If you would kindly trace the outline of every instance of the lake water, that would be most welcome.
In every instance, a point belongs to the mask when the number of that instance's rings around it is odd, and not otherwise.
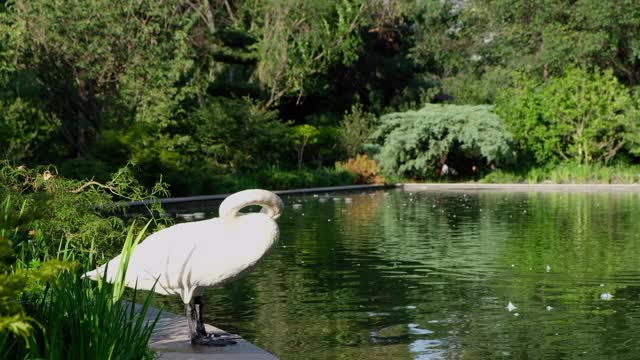
[[[206,292],[208,322],[238,334],[283,359],[455,359],[524,358],[637,359],[640,355],[640,195],[635,193],[415,192],[392,190],[384,192],[327,194],[284,197],[287,209],[280,221],[281,239],[274,251],[261,262],[254,273],[223,288]],[[179,298],[165,300],[174,311],[183,312]]]

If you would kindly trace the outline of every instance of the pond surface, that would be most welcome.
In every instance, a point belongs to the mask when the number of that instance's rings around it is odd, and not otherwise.
[[[237,333],[283,359],[450,359],[527,358],[636,359],[640,350],[640,194],[630,193],[602,193],[408,192],[393,190],[360,194],[348,193],[285,197],[286,211],[280,220],[281,240],[272,253],[261,262],[254,273],[225,287],[207,292],[208,322]],[[183,312],[179,298],[164,299],[172,311]]]

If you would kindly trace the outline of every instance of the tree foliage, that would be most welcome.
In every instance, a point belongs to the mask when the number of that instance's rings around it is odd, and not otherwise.
[[[51,138],[57,132],[60,121],[55,115],[45,112],[38,106],[33,104],[22,98],[9,99],[6,103],[0,100],[0,133],[3,135],[0,138],[0,158],[6,159],[15,162],[33,158],[44,149],[42,148]]]
[[[142,181],[150,187],[162,173],[177,196],[235,188],[228,182],[230,175],[249,178],[274,166],[284,171],[307,167],[330,166],[364,151],[363,144],[377,125],[373,119],[386,114],[418,109],[429,103],[497,104],[513,129],[526,129],[527,145],[516,130],[520,163],[534,166],[542,162],[570,159],[608,163],[614,161],[639,162],[635,130],[625,114],[628,94],[614,98],[617,115],[600,109],[591,118],[596,134],[585,132],[578,140],[555,131],[546,112],[556,112],[566,119],[573,100],[564,95],[576,86],[559,82],[571,68],[600,69],[619,81],[610,88],[617,95],[623,87],[631,94],[640,82],[640,42],[633,36],[640,28],[638,10],[631,0],[614,1],[435,0],[417,1],[348,0],[333,1],[271,0],[215,1],[211,0],[119,1],[98,0],[81,4],[73,1],[11,0],[0,2],[0,151],[2,158],[31,165],[54,162],[63,175],[103,180],[132,159],[142,168]],[[289,153],[296,134],[295,126],[315,126],[320,133],[316,142],[297,145],[298,154]],[[512,73],[522,74],[514,86]],[[523,113],[521,106],[539,109]],[[632,108],[637,108],[636,96],[631,98]],[[510,97],[513,109],[504,107]],[[529,99],[517,96],[535,94]]]
[[[127,224],[125,220],[118,216],[122,210],[117,201],[136,200],[153,197],[159,194],[166,194],[165,184],[158,183],[156,187],[148,191],[134,179],[131,167],[126,167],[113,174],[109,182],[83,181],[62,178],[55,173],[55,168],[49,167],[28,168],[24,166],[14,167],[3,161],[0,165],[0,198],[9,197],[13,199],[10,213],[22,213],[19,225],[12,226],[23,236],[14,237],[14,247],[21,252],[21,258],[28,262],[32,260],[39,261],[63,251],[73,252],[76,260],[99,260],[103,257],[109,258],[120,245],[118,242],[125,238]],[[162,209],[156,204],[152,209],[157,212]]]
[[[60,135],[70,148],[72,153],[84,154],[99,137],[105,126],[107,114],[112,111],[110,107],[118,96],[126,94],[129,102],[142,104],[159,95],[152,92],[160,90],[160,86],[172,86],[184,70],[187,34],[193,22],[189,12],[176,1],[168,1],[158,5],[151,2],[127,1],[114,3],[110,1],[92,1],[81,6],[71,1],[29,1],[15,0],[8,3],[8,10],[0,24],[3,32],[7,32],[16,69],[29,74],[37,85],[37,93],[49,101],[48,108],[62,120]]]
[[[65,185],[75,183],[54,177],[49,171],[40,175],[25,169],[13,170],[3,165],[2,176],[7,185],[0,188],[0,287],[0,349],[5,358],[37,358],[58,359],[75,358],[110,359],[114,357],[133,358],[153,358],[147,344],[155,322],[146,322],[145,315],[153,292],[148,294],[140,312],[134,311],[121,302],[123,285],[117,281],[113,287],[99,283],[97,287],[88,279],[80,277],[76,270],[83,272],[94,265],[93,260],[104,261],[96,252],[106,251],[92,233],[86,231],[92,224],[82,227],[77,223],[66,225],[58,222],[72,210],[66,207],[65,200],[49,199],[45,194],[57,191],[57,197],[64,197]],[[95,212],[89,216],[79,217],[79,222],[98,223],[100,219],[93,203],[93,210],[83,202],[105,198],[98,191],[81,194],[83,190],[94,186],[117,193],[128,188],[122,172],[113,179],[122,185],[117,189],[113,183],[104,185],[89,181],[66,196],[75,199],[74,205],[86,212]],[[122,255],[126,259],[147,230],[144,226],[133,241],[135,222],[129,228]],[[119,231],[113,217],[101,219],[113,226],[100,229],[105,237]],[[76,235],[93,237],[90,247],[78,239]],[[118,270],[117,278],[122,279],[126,270],[126,261]],[[49,203],[56,203],[55,212],[51,211]],[[109,243],[110,248],[117,248],[119,244]],[[22,182],[15,184],[20,177]]]
[[[364,145],[369,142],[369,138],[374,130],[375,126],[376,117],[372,114],[364,111],[361,104],[355,104],[352,108],[350,112],[345,114],[340,123],[338,130],[338,135],[340,143],[346,152],[348,156],[352,157],[363,151]]]
[[[298,169],[301,169],[303,161],[304,151],[306,146],[317,142],[320,135],[320,130],[316,127],[312,125],[304,124],[302,125],[298,125],[292,128],[292,135],[293,143],[296,149],[298,162]]]
[[[214,98],[196,113],[192,121],[193,129],[191,137],[195,146],[195,151],[207,155],[218,164],[223,165],[228,164],[233,171],[240,170],[251,170],[260,167],[262,163],[273,164],[278,163],[289,144],[288,129],[285,123],[279,120],[276,113],[272,111],[265,110],[248,99],[233,100],[218,98]]]
[[[504,163],[512,157],[511,143],[512,136],[504,127],[498,116],[493,113],[490,106],[427,105],[420,110],[388,114],[380,118],[380,126],[372,136],[378,149],[377,160],[384,173],[406,177],[423,178],[435,176],[443,163],[447,163],[449,157],[467,159],[463,162],[470,167],[473,161],[486,165],[492,163]]]
[[[515,135],[521,149],[532,154],[539,163],[569,160],[581,163],[595,162],[605,164],[609,163],[625,144],[631,152],[638,152],[638,126],[637,111],[634,106],[631,95],[627,89],[619,83],[611,71],[591,71],[581,68],[569,68],[563,76],[550,78],[546,83],[538,83],[530,79],[519,77],[514,88],[504,91],[499,102],[498,112]]]
[[[356,49],[360,43],[356,31],[363,20],[368,3],[363,0],[344,0],[333,2],[319,1],[278,0],[266,1],[248,2],[247,11],[251,11],[253,21],[252,25],[256,26],[258,35],[261,39],[258,46],[259,61],[257,69],[257,78],[270,91],[266,106],[273,104],[286,95],[297,96],[299,100],[304,93],[308,78],[317,73],[326,70],[328,66],[338,61],[348,64],[353,62],[358,56]]]

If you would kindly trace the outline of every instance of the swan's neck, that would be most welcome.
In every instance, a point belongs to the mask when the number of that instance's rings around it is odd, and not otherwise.
[[[239,216],[239,212],[242,208],[253,205],[257,205],[262,207],[261,212],[267,215],[274,220],[280,216],[284,207],[281,199],[275,194],[269,191],[257,189],[253,189],[243,191],[230,195],[222,202],[219,208],[219,217],[223,219],[231,219]]]

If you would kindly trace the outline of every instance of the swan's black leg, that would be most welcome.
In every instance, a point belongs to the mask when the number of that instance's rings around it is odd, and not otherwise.
[[[240,338],[239,336],[230,334],[208,334],[205,328],[203,318],[203,305],[201,297],[197,296],[192,300],[194,312],[196,312],[192,314],[195,321],[189,325],[192,336],[191,340],[193,344],[212,346],[224,346],[237,344],[232,340]]]
[[[190,339],[192,344],[196,344],[197,343],[198,335],[196,328],[196,320],[194,312],[194,306],[193,301],[192,301],[187,304],[185,304],[186,315],[188,323],[189,333]]]
[[[198,296],[194,298],[195,309],[196,311],[196,331],[198,335],[206,337],[208,335],[205,328],[204,324],[203,315],[203,307],[202,297]]]

